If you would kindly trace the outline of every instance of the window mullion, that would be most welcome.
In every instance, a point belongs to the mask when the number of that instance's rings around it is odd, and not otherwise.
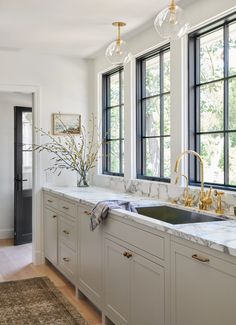
[[[163,178],[164,176],[164,137],[163,139],[164,131],[164,98],[163,94],[164,88],[164,66],[163,68],[164,60],[164,56],[162,52],[160,55],[160,107],[157,109],[160,109],[160,152],[160,177]]]
[[[228,87],[229,81],[227,77],[228,77],[229,65],[229,26],[226,24],[224,27],[224,79],[224,130],[224,184],[229,184],[229,137],[227,133],[225,132],[229,129],[228,124],[229,106],[228,108],[229,103],[228,96],[229,92],[228,91]]]

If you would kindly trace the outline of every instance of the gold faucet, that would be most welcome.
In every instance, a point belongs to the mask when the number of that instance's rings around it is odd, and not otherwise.
[[[200,197],[200,201],[199,208],[202,210],[207,210],[210,206],[212,203],[212,199],[211,194],[212,190],[211,189],[206,193],[205,194],[204,185],[204,162],[202,157],[196,152],[192,150],[185,150],[187,151],[183,151],[178,157],[175,164],[175,169],[173,170],[177,173],[178,173],[180,162],[183,156],[187,154],[192,154],[198,158],[200,162],[200,176],[201,184]]]
[[[188,176],[187,176],[183,174],[180,175],[185,178],[186,182],[186,186],[184,190],[184,205],[190,207],[192,206],[194,200],[194,196],[192,196],[189,192],[189,181]],[[175,180],[175,184],[177,184],[179,179],[179,176],[177,176]]]

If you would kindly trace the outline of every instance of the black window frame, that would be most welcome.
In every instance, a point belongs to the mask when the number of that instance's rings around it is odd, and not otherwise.
[[[228,101],[229,97],[228,92],[229,79],[236,78],[236,75],[229,75],[228,70],[229,63],[228,61],[229,45],[228,41],[229,33],[228,34],[230,24],[236,22],[236,13],[229,15],[203,27],[189,34],[188,41],[188,83],[189,87],[188,96],[188,102],[189,106],[188,115],[188,133],[189,149],[200,153],[200,144],[197,138],[202,134],[223,134],[224,138],[224,184],[205,182],[206,187],[213,187],[226,190],[236,191],[236,185],[229,185],[229,167],[228,154],[229,150],[228,137],[227,135],[232,132],[236,132],[236,130],[228,130],[228,116],[229,108]],[[197,88],[202,85],[214,83],[220,81],[224,82],[224,129],[221,131],[199,132],[198,127],[200,121],[199,102],[200,95],[197,97]],[[224,74],[223,78],[216,79],[211,81],[200,83],[200,79],[199,75],[200,71],[199,46],[199,38],[205,34],[216,31],[223,27],[224,54]],[[189,171],[189,184],[195,186],[200,186],[200,167],[196,157],[192,156],[189,159],[188,169]]]
[[[164,177],[164,138],[167,137],[171,138],[171,134],[167,135],[163,135],[162,131],[164,123],[164,108],[163,97],[171,93],[171,91],[165,92],[163,90],[163,57],[166,52],[170,51],[170,44],[168,43],[163,46],[137,58],[136,61],[136,127],[137,131],[136,136],[136,177],[139,179],[169,183],[171,182],[171,178]],[[144,136],[143,131],[143,101],[155,97],[160,97],[160,136]],[[160,138],[160,177],[150,176],[144,175],[144,155],[143,140],[147,138]],[[156,56],[160,56],[160,93],[156,95],[152,96],[143,96],[144,82],[145,82],[143,64],[146,60]]]
[[[106,175],[117,176],[124,177],[124,171],[122,171],[123,159],[122,154],[122,140],[124,144],[124,138],[121,137],[122,133],[122,127],[124,127],[122,120],[122,105],[124,108],[124,103],[122,103],[123,94],[122,83],[122,73],[124,73],[123,67],[120,67],[113,69],[106,73],[102,74],[102,125],[103,143],[102,152],[103,150],[102,161],[102,173]],[[108,113],[107,113],[109,109],[116,108],[114,107],[119,107],[119,121],[120,125],[119,134],[119,138],[115,139],[109,139],[109,122]],[[109,78],[116,73],[119,73],[119,105],[110,106],[108,105],[109,101]],[[109,161],[110,157],[109,148],[109,141],[119,141],[119,172],[112,172],[109,168],[110,164]]]

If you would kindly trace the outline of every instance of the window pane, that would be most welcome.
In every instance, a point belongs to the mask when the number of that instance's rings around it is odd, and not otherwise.
[[[165,53],[164,54],[164,64],[163,68],[164,74],[164,92],[169,92],[170,90],[170,51],[169,51]]]
[[[143,154],[144,160],[144,168],[143,172],[145,176],[161,177],[160,176],[160,139],[158,138],[150,138],[148,139],[143,139],[143,148],[144,156]]]
[[[205,182],[215,183],[219,183],[224,184],[224,138],[222,134],[208,134],[206,135],[200,135],[200,153],[204,160],[204,164]]]
[[[223,77],[224,69],[224,64],[223,59],[224,61],[223,40],[223,29],[222,29],[210,33],[204,36],[200,37],[200,81],[201,83],[212,80],[218,79]]]
[[[109,161],[109,172],[120,173],[120,154],[119,141],[111,141],[108,143]]]
[[[229,26],[229,74],[232,75],[236,75],[236,23],[234,23]]]
[[[122,104],[121,109],[121,138],[124,138],[124,107]]]
[[[165,95],[164,98],[164,135],[170,135],[170,95]]]
[[[169,178],[170,178],[171,174],[170,161],[170,137],[165,137],[164,140],[164,177]]]
[[[229,133],[229,184],[232,185],[236,185],[236,133]]]
[[[229,81],[229,129],[236,129],[236,78],[234,78]]]
[[[109,78],[110,82],[110,86],[108,100],[108,106],[112,106],[119,105],[119,95],[120,97],[119,88],[119,73],[114,73],[116,74],[112,74]]]
[[[121,166],[121,173],[124,173],[124,140],[122,140],[121,143],[121,157],[122,161]]]
[[[120,130],[120,124],[119,119],[120,111],[119,107],[114,107],[116,108],[109,109],[107,110],[108,118],[108,123],[109,127],[108,132],[108,138],[111,139],[117,139],[119,138]]]
[[[145,81],[144,97],[146,97],[158,94],[160,93],[160,69],[159,56],[154,57],[154,58],[144,61],[145,75]]]
[[[122,69],[121,74],[121,104],[124,104],[124,72]]]
[[[146,133],[144,128],[143,132],[144,130],[144,135],[149,136],[155,136],[160,135],[160,99],[159,97],[155,97],[144,101],[143,104],[143,109],[146,126]]]
[[[223,82],[218,82],[200,87],[200,131],[202,132],[215,131],[219,131],[223,130],[224,124],[224,86]]]

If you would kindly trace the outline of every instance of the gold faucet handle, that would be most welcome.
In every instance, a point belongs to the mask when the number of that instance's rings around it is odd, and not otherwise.
[[[215,190],[214,193],[214,195],[218,197],[222,197],[223,194],[224,196],[224,192],[223,191],[219,191]]]
[[[222,207],[222,195],[224,195],[224,192],[215,190],[214,193],[214,194],[217,198],[217,206],[215,212],[218,214],[224,214],[224,209]]]

